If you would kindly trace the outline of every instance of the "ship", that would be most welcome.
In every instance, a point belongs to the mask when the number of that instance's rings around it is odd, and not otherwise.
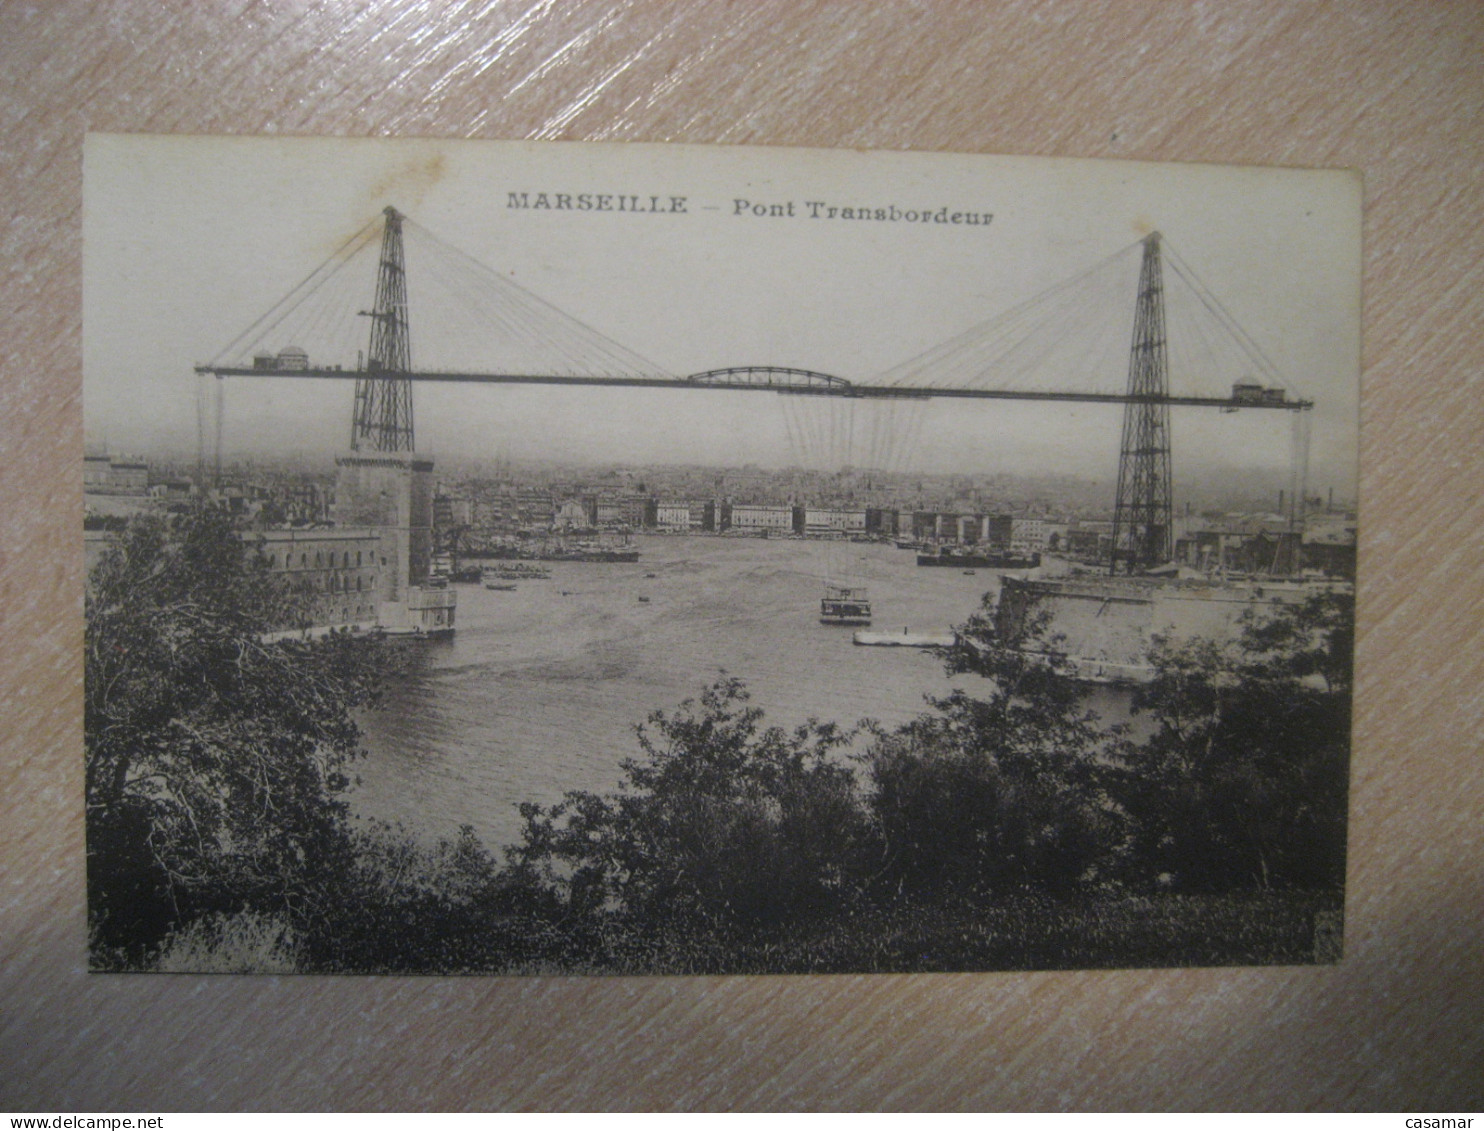
[[[915,563],[919,566],[937,566],[970,569],[984,568],[1009,570],[1038,568],[1042,562],[1040,552],[1021,552],[1010,550],[984,550],[966,551],[944,550],[930,553],[918,552]]]
[[[485,567],[482,573],[482,579],[487,583],[492,579],[504,581],[537,580],[550,579],[551,571],[545,567],[530,565],[521,561],[495,567]]]
[[[835,585],[826,585],[826,594],[820,604],[820,623],[832,625],[870,625],[872,612],[867,592],[864,588],[853,588]]]
[[[499,558],[526,561],[562,562],[636,563],[641,553],[628,545],[627,538],[621,541],[607,540],[594,541],[590,540],[572,541],[559,537],[544,540],[533,546],[506,545],[498,548],[496,554]]]
[[[634,563],[639,561],[639,551],[631,549],[616,549],[580,544],[569,548],[547,550],[536,555],[537,560],[548,561],[618,563]]]

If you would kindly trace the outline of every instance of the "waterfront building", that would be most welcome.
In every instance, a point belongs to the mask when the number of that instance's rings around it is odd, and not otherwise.
[[[1068,526],[1065,539],[1065,548],[1068,556],[1077,560],[1090,563],[1105,562],[1109,560],[1112,543],[1112,523],[1107,521],[1094,521],[1082,520]]]
[[[864,509],[850,510],[834,508],[804,507],[804,533],[817,536],[865,534],[867,513]]]
[[[656,500],[635,493],[620,497],[618,501],[621,517],[621,523],[633,529],[653,528],[656,524]]]
[[[385,571],[381,532],[371,528],[321,528],[304,530],[284,529],[242,532],[240,536],[251,552],[261,555],[262,564],[302,599],[292,622],[278,625],[282,635],[314,634],[328,630],[362,632],[380,627],[381,581]],[[85,567],[89,576],[118,535],[116,531],[90,530],[84,532]]]
[[[1342,516],[1315,516],[1306,521],[1301,532],[1289,531],[1287,519],[1277,515],[1229,515],[1195,524],[1176,539],[1174,560],[1204,570],[1259,574],[1293,574],[1301,571],[1333,578],[1355,579],[1356,546],[1356,524]]]
[[[439,634],[453,632],[456,600],[454,591],[437,583],[431,576],[432,536],[432,461],[412,453],[370,452],[337,457],[336,527],[376,529],[380,540],[377,592],[379,626],[390,633]]]
[[[95,448],[84,452],[84,494],[122,495],[141,496],[148,494],[149,482],[149,470],[146,462],[134,458],[110,456],[106,450]]]
[[[599,527],[616,527],[627,523],[625,508],[620,500],[609,499],[593,499],[591,503],[591,512],[592,524]]]
[[[1332,577],[1354,580],[1356,576],[1357,548],[1357,528],[1354,520],[1321,520],[1305,526],[1301,547],[1301,564],[1303,568]]]
[[[577,528],[589,527],[595,524],[595,518],[585,500],[577,499],[570,499],[555,507],[551,525],[560,527]]]
[[[281,626],[286,630],[301,628],[364,631],[380,626],[380,582],[388,567],[380,530],[369,528],[336,528],[272,530],[244,534],[245,541],[263,555],[271,572],[286,579],[292,589],[304,597],[303,623]]]
[[[730,504],[730,528],[741,531],[789,533],[793,531],[794,525],[793,507],[774,505]]]
[[[655,524],[658,529],[670,532],[682,532],[690,529],[691,521],[691,504],[683,502],[660,502],[656,504],[655,517]]]
[[[890,509],[871,507],[866,509],[866,530],[868,534],[878,534],[890,537],[894,537],[899,531],[899,512]]]
[[[1004,514],[985,515],[982,527],[982,541],[998,549],[1009,549],[1013,543],[1014,517]]]
[[[689,509],[690,528],[692,532],[714,532],[718,529],[717,520],[717,504],[711,500],[690,502]]]
[[[1010,546],[1013,551],[1038,552],[1046,548],[1047,534],[1047,524],[1042,518],[1014,517],[1011,522]]]
[[[471,526],[483,530],[515,530],[519,524],[519,502],[515,489],[502,487],[481,494],[471,501]]]
[[[549,492],[540,488],[522,487],[517,490],[514,524],[510,524],[507,517],[507,525],[549,528],[557,523],[557,504]]]
[[[111,468],[111,460],[105,451],[84,451],[84,492],[109,485],[109,476]]]
[[[356,453],[338,458],[332,525],[244,530],[240,536],[264,557],[265,565],[305,599],[293,624],[282,625],[283,633],[382,630],[394,633],[437,635],[454,631],[456,594],[431,574],[432,516],[431,461],[406,453]],[[114,533],[106,529],[85,530],[85,565],[90,573],[110,544]],[[213,503],[230,514],[246,515],[250,501],[246,491],[233,487],[210,493]],[[317,509],[317,494],[311,491],[303,497],[310,509]]]

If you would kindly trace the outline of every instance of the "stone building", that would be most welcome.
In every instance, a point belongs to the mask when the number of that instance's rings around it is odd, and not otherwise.
[[[378,557],[381,563],[376,590],[379,607],[379,625],[386,631],[399,634],[435,635],[454,631],[456,593],[431,575],[433,500],[432,461],[411,453],[373,452],[338,457],[335,508],[335,527],[350,529],[372,528],[379,537]]]

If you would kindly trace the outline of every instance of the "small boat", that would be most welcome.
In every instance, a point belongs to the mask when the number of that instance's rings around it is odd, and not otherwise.
[[[650,597],[642,595],[638,597],[638,603],[650,603]]]
[[[652,579],[656,578],[656,574],[652,572],[648,572],[643,575],[647,579]]]
[[[833,585],[826,585],[826,597],[821,600],[820,611],[820,623],[832,625],[870,625],[872,612],[866,589]]]
[[[922,632],[914,633],[905,628],[900,632],[876,632],[858,631],[853,634],[853,644],[860,646],[908,647],[921,648],[944,648],[953,646],[955,639],[953,632]]]
[[[964,569],[962,572],[963,575],[968,576],[972,576],[976,575],[976,569]]]
[[[509,591],[516,591],[517,585],[513,583],[490,581],[485,581],[484,586],[486,590]]]
[[[1039,552],[1026,552],[1007,550],[967,550],[959,551],[939,549],[933,552],[917,552],[916,561],[917,566],[1002,569],[1034,569],[1041,565],[1041,556]]]

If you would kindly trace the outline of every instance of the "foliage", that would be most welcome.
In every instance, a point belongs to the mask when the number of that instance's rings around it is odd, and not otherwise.
[[[832,724],[809,723],[790,734],[777,727],[762,728],[762,711],[745,706],[748,695],[738,680],[720,681],[671,716],[658,711],[637,732],[644,758],[625,760],[622,788],[610,797],[574,791],[550,809],[525,804],[523,843],[512,850],[513,861],[560,892],[571,915],[581,917],[613,910],[659,928],[727,929],[828,912],[847,897],[853,858],[865,829],[850,769],[830,756],[849,736]]]
[[[1126,746],[1116,791],[1137,828],[1136,856],[1145,877],[1178,890],[1219,891],[1248,887],[1339,888],[1343,883],[1349,735],[1353,598],[1324,592],[1261,621],[1250,619],[1237,643],[1226,647],[1202,640],[1176,647],[1161,641],[1151,655],[1157,677],[1135,695],[1135,709],[1151,713],[1159,728],[1143,746]]]
[[[1340,923],[1341,898],[1335,893],[1253,891],[1193,894],[1124,894],[1102,891],[1085,895],[1015,894],[977,902],[877,901],[845,914],[722,943],[707,939],[632,954],[639,960],[612,966],[614,973],[783,973],[940,972],[1164,966],[1295,964],[1336,958],[1332,932]]]
[[[1095,714],[1085,708],[1086,688],[1066,678],[1046,651],[1031,649],[1046,633],[1046,617],[1033,617],[1014,640],[997,639],[983,615],[963,625],[946,662],[951,674],[973,673],[986,679],[978,697],[960,690],[932,703],[934,709],[891,734],[882,734],[864,758],[872,790],[869,801],[884,858],[876,879],[899,891],[978,898],[1029,888],[1066,892],[1099,881],[1103,862],[1116,852],[1124,837],[1121,818],[1105,791],[1099,757],[1108,739]]]
[[[497,972],[524,964],[537,965],[559,953],[569,940],[559,937],[552,926],[560,911],[553,897],[526,881],[518,871],[502,870],[467,825],[453,838],[425,847],[400,828],[376,823],[352,832],[353,861],[343,874],[321,922],[302,948],[303,969],[321,972]]]
[[[294,931],[281,919],[253,912],[242,912],[235,914],[210,914],[194,920],[170,935],[153,964],[153,970],[168,973],[294,973],[300,968]]]
[[[1354,596],[1336,591],[1314,593],[1303,603],[1285,607],[1279,616],[1264,620],[1249,618],[1241,639],[1244,656],[1243,677],[1261,684],[1287,685],[1299,680],[1311,685],[1317,680],[1326,694],[1349,695],[1353,678],[1354,628]]]
[[[378,672],[372,646],[340,637],[313,643],[267,643],[264,635],[294,618],[295,601],[219,512],[200,509],[170,526],[145,518],[132,523],[94,569],[86,599],[85,730],[89,903],[96,953],[136,964],[172,929],[206,913],[250,910],[279,917],[298,931],[321,911],[349,851],[344,829],[346,765],[357,752],[358,733],[350,711],[371,698]]]
[[[789,735],[764,724],[737,681],[722,682],[672,717],[657,713],[639,734],[645,758],[625,763],[624,786],[612,796],[573,792],[551,809],[525,805],[526,831],[507,872],[555,899],[562,912],[547,927],[563,941],[554,954],[562,966],[649,972],[962,968],[1277,960],[1315,953],[1315,899],[1333,900],[1342,883],[1350,609],[1341,598],[1325,597],[1250,623],[1230,646],[1201,641],[1155,649],[1155,681],[1134,696],[1155,727],[1142,742],[1087,710],[1088,687],[1066,677],[1044,615],[1028,615],[1012,640],[996,636],[983,615],[966,624],[946,659],[950,672],[984,680],[931,703],[931,710],[894,731],[871,726],[854,775],[842,750],[848,736],[817,723]]]

